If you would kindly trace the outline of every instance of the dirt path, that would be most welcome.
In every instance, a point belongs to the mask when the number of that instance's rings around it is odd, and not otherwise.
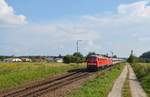
[[[140,84],[137,79],[135,74],[131,66],[129,65],[128,64],[129,72],[129,82],[131,91],[132,97],[147,97],[147,96],[143,89],[140,85]]]
[[[127,71],[128,73],[127,66],[128,65],[126,65],[123,70],[122,72],[114,84],[114,85],[108,96],[109,97],[121,97],[121,93],[123,85],[127,76]]]
[[[109,97],[122,97],[122,91],[123,85],[127,76],[128,71],[129,73],[129,83],[132,97],[147,97],[146,93],[145,92],[138,81],[134,72],[132,68],[129,64],[125,64],[127,65],[125,66],[122,72],[114,84],[114,85],[108,96]]]

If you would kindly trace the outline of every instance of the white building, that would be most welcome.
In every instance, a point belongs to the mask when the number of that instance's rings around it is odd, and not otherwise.
[[[5,62],[21,62],[23,61],[19,58],[8,58],[6,59],[2,60]]]
[[[55,61],[59,63],[62,63],[63,62],[63,58],[56,58]]]
[[[20,59],[24,62],[31,62],[33,61],[29,58],[22,58]]]

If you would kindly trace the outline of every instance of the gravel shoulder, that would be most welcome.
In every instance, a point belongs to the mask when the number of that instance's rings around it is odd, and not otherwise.
[[[129,81],[131,92],[132,97],[147,97],[146,93],[145,92],[138,81],[136,76],[131,66],[129,65],[128,64],[129,74]]]

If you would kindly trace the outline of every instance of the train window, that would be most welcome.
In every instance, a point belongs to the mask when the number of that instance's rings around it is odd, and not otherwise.
[[[97,58],[91,57],[89,58],[87,59],[89,60],[95,60]]]
[[[96,57],[89,57],[88,60],[92,61],[96,61]]]

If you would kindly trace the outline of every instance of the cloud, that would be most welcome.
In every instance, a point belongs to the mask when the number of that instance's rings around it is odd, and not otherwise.
[[[0,54],[7,54],[28,55],[32,54],[51,55],[66,54],[71,53],[76,51],[76,40],[81,39],[79,40],[83,40],[80,44],[79,48],[81,52],[85,54],[89,52],[90,51],[94,51],[100,53],[107,53],[111,51],[115,53],[120,56],[128,56],[128,55],[133,48],[137,53],[139,55],[150,48],[147,44],[149,40],[150,35],[150,31],[149,27],[150,23],[149,2],[147,1],[140,1],[135,3],[127,4],[122,4],[116,7],[116,11],[118,12],[108,16],[109,15],[84,15],[75,19],[67,19],[61,21],[61,20],[52,23],[46,24],[37,24],[39,23],[30,24],[30,23],[21,27],[11,28],[7,28],[1,29],[2,32],[0,38],[1,39],[0,44],[1,44],[0,49],[1,49]],[[14,11],[13,14],[14,16]]]
[[[16,15],[13,8],[7,4],[5,0],[0,0],[0,24],[1,26],[8,25],[15,25],[26,24],[27,22],[26,17],[23,15]]]
[[[119,15],[120,14],[126,15],[137,16],[149,16],[150,14],[150,6],[147,6],[150,2],[149,0],[144,0],[146,1],[141,1],[130,4],[121,4],[118,8]]]
[[[145,51],[149,50],[150,46],[145,45],[149,42],[150,32],[149,26],[150,24],[150,10],[149,1],[138,1],[140,2],[136,2],[128,4],[122,4],[117,7],[117,11],[116,13],[109,16],[100,16],[96,15],[96,16],[91,15],[83,16],[83,17],[88,23],[92,30],[93,29],[97,29],[101,35],[101,41],[100,39],[101,45],[101,50],[107,52],[111,50],[118,54],[118,55],[122,55],[127,56],[130,52],[131,49],[133,49],[136,51],[137,55],[139,55]]]
[[[71,24],[73,25],[63,24],[65,23],[61,24],[60,23],[58,24],[45,24],[47,25],[41,24],[37,25],[33,24],[29,24],[21,27],[13,27],[3,31],[1,34],[3,36],[0,36],[1,40],[1,42],[0,40],[1,45],[0,47],[1,51],[0,53],[5,52],[6,54],[25,55],[38,55],[36,54],[45,55],[58,55],[59,53],[64,54],[66,54],[71,53],[76,51],[76,42],[78,39],[83,40],[80,44],[80,49],[80,50],[84,51],[81,48],[88,47],[88,45],[94,45],[92,44],[88,44],[86,43],[90,40],[92,41],[98,38],[99,38],[97,32],[95,32],[91,30],[87,30],[86,28],[82,27],[80,27],[80,25]]]

